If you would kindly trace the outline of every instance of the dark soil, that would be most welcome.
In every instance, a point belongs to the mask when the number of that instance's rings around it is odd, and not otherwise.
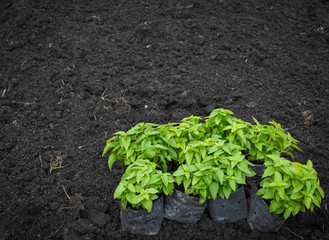
[[[225,0],[140,1],[126,0],[56,0],[0,0],[0,155],[0,239],[146,239],[122,231],[120,220],[120,201],[113,199],[113,194],[122,174],[121,166],[116,162],[113,172],[109,172],[106,158],[102,159],[101,154],[107,140],[115,131],[128,129],[141,122],[165,123],[174,122],[191,115],[207,116],[214,108],[220,107],[232,110],[238,118],[252,122],[252,115],[264,124],[271,120],[277,121],[298,140],[303,151],[295,153],[296,161],[304,163],[311,158],[325,192],[321,208],[289,218],[278,233],[264,233],[250,230],[246,220],[228,224],[214,223],[206,213],[197,225],[182,224],[165,219],[157,239],[329,239],[329,157],[329,2],[325,0],[302,0],[280,1],[256,0],[251,1]]]

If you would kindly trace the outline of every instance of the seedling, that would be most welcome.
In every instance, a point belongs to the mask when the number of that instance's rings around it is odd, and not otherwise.
[[[132,208],[137,209],[146,209],[149,213],[152,209],[153,201],[159,198],[159,196],[163,193],[166,195],[171,195],[173,191],[174,187],[174,178],[168,173],[164,173],[161,171],[156,169],[157,167],[156,163],[148,161],[150,160],[139,159],[139,160],[130,165],[126,170],[114,194],[114,198],[120,198],[123,209],[126,209],[128,203]]]
[[[179,186],[183,182],[184,192],[188,195],[198,196],[200,199],[199,203],[201,204],[209,198],[217,199],[218,195],[224,198],[228,198],[232,193],[238,189],[238,185],[246,183],[244,178],[256,175],[249,168],[250,162],[247,161],[241,151],[241,147],[232,143],[228,143],[218,138],[214,137],[203,142],[199,141],[191,142],[181,154],[185,156],[185,163],[180,166],[173,174],[176,182]]]
[[[264,180],[260,183],[261,189],[256,193],[266,199],[272,200],[269,206],[270,211],[278,214],[283,214],[286,220],[291,214],[294,216],[299,212],[305,212],[306,209],[313,211],[315,205],[320,208],[321,199],[324,198],[324,192],[320,185],[318,177],[317,179],[317,174],[313,167],[311,160],[308,160],[306,165],[296,162],[292,162],[279,156],[279,154],[274,155],[267,155],[265,163],[267,167],[263,175]]]
[[[118,160],[122,161],[123,166],[127,166],[139,159],[148,159],[157,164],[157,166],[165,172],[167,172],[167,165],[166,161],[170,161],[177,158],[177,154],[175,149],[177,146],[173,129],[172,124],[164,125],[160,125],[147,123],[147,124],[141,123],[126,132],[121,131],[114,133],[114,137],[108,140],[105,148],[103,152],[103,156],[111,150],[112,150],[108,158],[108,164],[111,171],[114,161]]]
[[[294,159],[292,152],[293,148],[298,149],[296,150],[302,151],[297,145],[298,141],[296,139],[292,138],[290,134],[285,132],[282,128],[280,124],[273,121],[270,122],[271,125],[262,125],[254,118],[256,125],[253,125],[252,130],[255,134],[251,136],[252,147],[248,149],[250,154],[248,159],[252,161],[257,161],[264,162],[265,156],[269,154],[273,154],[275,152],[279,152],[280,155],[286,155],[291,157],[291,159]]]

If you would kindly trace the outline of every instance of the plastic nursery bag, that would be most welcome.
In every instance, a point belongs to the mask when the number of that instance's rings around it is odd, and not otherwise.
[[[215,199],[209,199],[208,202],[208,211],[213,221],[221,223],[234,222],[247,217],[247,202],[245,194],[244,188],[242,185],[236,192],[232,193],[228,199],[223,199],[219,196]]]
[[[248,207],[248,212],[247,217],[248,223],[251,229],[256,229],[263,232],[277,232],[281,228],[284,223],[284,218],[270,212],[269,207],[261,196],[256,195],[257,191],[257,186],[256,182],[251,182],[246,190],[250,196],[247,201]]]
[[[182,192],[175,189],[171,196],[166,196],[164,206],[165,210],[164,217],[168,219],[175,220],[184,223],[197,223],[201,218],[207,206],[207,201],[206,201],[200,205],[199,202],[199,198],[189,196]]]
[[[252,195],[248,200],[248,203],[249,209],[247,218],[249,225],[251,229],[256,229],[263,232],[276,232],[281,228],[284,223],[284,218],[270,212],[268,205],[265,202],[261,196],[256,195]]]
[[[122,228],[126,231],[136,234],[147,235],[156,235],[160,230],[163,219],[163,215],[164,211],[163,206],[163,196],[162,196],[154,202],[151,212],[149,212],[145,209],[141,210],[127,209],[121,209],[121,213],[120,213]]]

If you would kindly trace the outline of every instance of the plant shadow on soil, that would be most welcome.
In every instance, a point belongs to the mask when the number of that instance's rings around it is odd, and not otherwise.
[[[166,123],[175,122],[191,115],[207,116],[214,108],[220,107],[232,110],[238,118],[252,122],[252,116],[264,124],[272,120],[278,122],[299,141],[302,152],[295,152],[295,160],[304,163],[311,158],[325,193],[321,208],[289,218],[278,233],[262,233],[250,230],[246,220],[228,224],[215,224],[206,213],[196,225],[164,220],[156,239],[328,239],[329,150],[329,2],[324,0],[262,1],[211,0],[155,1],[104,1],[45,1],[1,0],[0,5],[0,95],[0,153],[1,157],[0,172],[1,191],[0,200],[0,239],[143,239],[147,237],[131,235],[121,230],[119,201],[113,199],[113,194],[123,172],[119,163],[115,164],[113,171],[109,172],[106,159],[100,158],[107,139],[116,131],[127,130],[140,122]]]

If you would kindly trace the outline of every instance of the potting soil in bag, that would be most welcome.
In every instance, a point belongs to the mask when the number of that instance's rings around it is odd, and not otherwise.
[[[228,199],[224,199],[218,196],[218,198],[216,199],[209,199],[207,208],[210,215],[213,221],[221,223],[232,222],[234,222],[247,217],[247,203],[245,195],[244,187],[242,185],[236,192],[232,193]]]
[[[265,202],[262,197],[255,194],[252,194],[248,200],[248,207],[249,209],[247,218],[249,225],[251,229],[256,229],[263,232],[275,232],[279,230],[282,226],[284,223],[284,218],[270,212],[268,205]]]
[[[164,206],[165,211],[164,216],[165,218],[178,221],[184,223],[197,223],[201,218],[207,206],[207,201],[206,201],[200,205],[199,202],[199,198],[189,196],[182,192],[175,189],[171,196],[166,196]]]
[[[126,231],[136,234],[149,235],[155,235],[159,232],[163,219],[163,212],[164,214],[163,205],[163,196],[162,196],[154,202],[151,213],[144,209],[143,210],[125,209],[125,210],[121,208],[121,213],[120,213],[122,228]]]

